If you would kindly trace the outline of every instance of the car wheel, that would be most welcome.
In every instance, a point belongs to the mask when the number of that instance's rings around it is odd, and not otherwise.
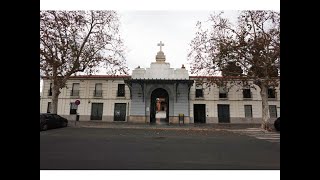
[[[45,123],[42,127],[42,130],[45,131],[48,129],[48,125],[46,124]]]

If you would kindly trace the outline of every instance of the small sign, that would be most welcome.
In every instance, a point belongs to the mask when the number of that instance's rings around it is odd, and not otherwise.
[[[80,103],[80,100],[76,100],[75,103],[77,105],[81,104]]]

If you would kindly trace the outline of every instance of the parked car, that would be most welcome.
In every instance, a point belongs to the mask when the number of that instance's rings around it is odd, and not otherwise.
[[[60,116],[56,114],[44,113],[40,113],[40,131],[44,131],[48,129],[63,127],[66,127],[68,125],[68,121],[67,119]]]
[[[275,120],[274,125],[275,129],[278,131],[280,131],[280,117],[279,117]]]

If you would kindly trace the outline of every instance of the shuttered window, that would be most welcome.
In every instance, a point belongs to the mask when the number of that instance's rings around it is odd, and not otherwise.
[[[102,95],[102,83],[96,83],[95,86],[94,96],[97,97],[101,97]]]
[[[73,83],[71,94],[71,96],[79,96],[79,88],[80,84],[78,83]]]
[[[252,105],[244,105],[245,113],[245,118],[252,118]]]
[[[277,112],[276,105],[269,105],[269,108],[270,118],[277,118]]]

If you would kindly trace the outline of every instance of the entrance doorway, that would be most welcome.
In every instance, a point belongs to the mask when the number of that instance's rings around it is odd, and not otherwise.
[[[102,120],[103,108],[103,103],[92,103],[91,116],[91,118],[89,119],[94,120]]]
[[[194,104],[194,123],[206,123],[206,117],[205,104]]]
[[[114,114],[114,121],[125,121],[126,115],[126,103],[115,103]]]
[[[165,89],[161,88],[158,88],[154,90],[151,95],[150,108],[150,123],[165,123],[165,124],[169,123],[169,97],[168,93]],[[156,121],[158,118],[158,122]]]
[[[219,123],[230,123],[230,114],[229,105],[225,104],[218,104],[218,119]]]

